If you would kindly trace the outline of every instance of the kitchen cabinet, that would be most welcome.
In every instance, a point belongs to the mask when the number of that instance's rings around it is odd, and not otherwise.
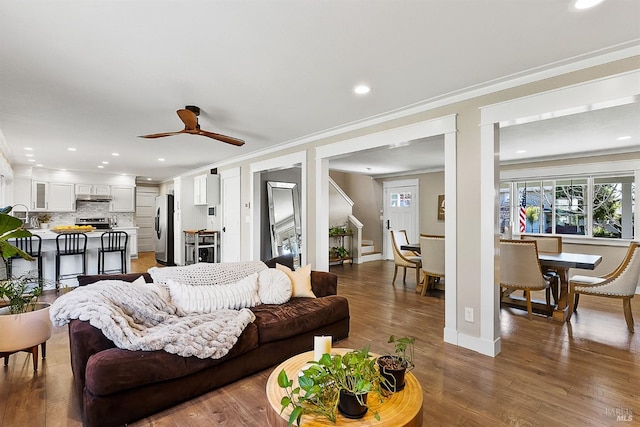
[[[113,231],[125,231],[128,235],[128,243],[130,254],[130,258],[138,258],[138,227],[115,227]]]
[[[194,205],[207,205],[207,174],[202,174],[204,175],[195,176],[193,184],[194,194]]]
[[[66,183],[57,183],[51,182],[49,184],[47,210],[54,212],[73,212],[76,210],[75,205],[76,198],[75,193],[75,188],[74,184]]]
[[[135,186],[111,186],[110,188],[112,199],[110,206],[110,212],[135,212]]]
[[[26,206],[30,210],[32,209],[31,200],[32,187],[32,183],[30,178],[25,178],[15,177],[13,184],[13,205],[18,205],[20,204]]]
[[[220,182],[219,175],[209,174],[205,174],[194,177],[194,205],[200,205],[217,206],[220,202]]]
[[[45,181],[32,180],[31,203],[31,211],[35,212],[40,211],[44,211],[48,210],[48,199],[49,183]]]
[[[111,188],[109,185],[99,184],[75,184],[75,193],[78,194],[103,195],[111,195]]]

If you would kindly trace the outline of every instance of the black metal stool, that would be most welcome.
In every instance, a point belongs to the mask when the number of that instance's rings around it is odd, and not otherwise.
[[[64,233],[66,234],[61,234],[56,237],[56,254],[55,258],[56,262],[56,289],[57,291],[61,279],[76,277],[81,274],[86,276],[86,258],[87,236],[83,233]],[[78,255],[82,256],[82,272],[71,273],[62,275],[60,271],[60,259],[64,256],[78,256]]]
[[[109,231],[103,233],[101,236],[101,247],[98,252],[98,274],[117,273],[126,273],[126,254],[128,242],[128,234],[123,231]],[[105,268],[105,254],[120,252],[120,268],[107,271]]]
[[[42,243],[41,237],[37,235],[31,235],[33,236],[13,239],[12,244],[35,259],[37,261],[38,269],[38,282],[42,287],[43,281],[43,264],[41,251]],[[17,259],[23,259],[17,255],[8,259],[7,268],[7,277],[12,279],[13,273],[13,261]]]

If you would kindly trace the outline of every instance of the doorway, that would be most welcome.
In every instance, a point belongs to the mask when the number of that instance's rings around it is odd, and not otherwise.
[[[407,236],[410,242],[418,242],[419,234],[419,183],[418,179],[387,181],[383,183],[384,192],[383,219],[384,217],[383,227],[384,259],[393,260],[393,253],[391,245],[390,231],[406,230]]]

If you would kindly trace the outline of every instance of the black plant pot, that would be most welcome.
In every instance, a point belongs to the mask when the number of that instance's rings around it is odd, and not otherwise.
[[[406,367],[396,367],[397,363],[393,363],[396,359],[395,356],[380,356],[377,360],[380,372],[385,380],[382,384],[383,388],[389,391],[394,392],[403,390],[405,386],[405,379]]]
[[[348,391],[344,390],[340,390],[340,393],[338,405],[338,410],[344,417],[352,419],[358,419],[364,417],[369,408],[366,406],[367,398],[367,394],[360,395],[362,401],[365,405],[361,405],[356,395]]]

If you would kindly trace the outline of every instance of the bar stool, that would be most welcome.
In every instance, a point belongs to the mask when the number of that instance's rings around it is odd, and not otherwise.
[[[128,242],[128,234],[123,231],[109,231],[103,233],[101,236],[101,247],[98,252],[98,274],[117,273],[126,273],[126,254]],[[119,251],[120,255],[120,269],[105,270],[105,253],[114,253]]]
[[[38,276],[38,282],[42,287],[43,281],[43,264],[41,251],[42,243],[41,237],[37,235],[33,235],[29,237],[16,238],[12,240],[12,244],[35,259],[37,260]],[[13,261],[17,259],[23,259],[17,255],[8,259],[7,268],[7,277],[12,278]]]
[[[55,258],[56,262],[56,289],[57,291],[61,279],[76,277],[81,274],[86,276],[86,259],[87,237],[85,233],[66,233],[64,234],[59,234],[56,238],[56,254]],[[82,258],[82,272],[71,273],[62,275],[60,271],[60,259],[64,256],[78,256],[79,254]]]

